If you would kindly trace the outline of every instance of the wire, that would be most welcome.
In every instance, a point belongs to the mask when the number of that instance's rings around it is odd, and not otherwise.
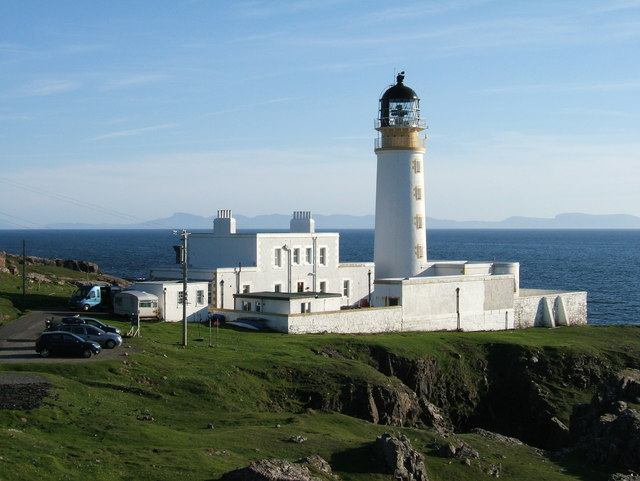
[[[10,186],[19,188],[40,195],[78,206],[82,208],[88,209],[94,212],[97,211],[124,220],[138,222],[157,226],[161,228],[170,228],[170,227],[155,221],[148,221],[144,219],[93,203],[77,199],[66,195],[53,192],[38,188],[19,182],[0,177],[0,182]],[[22,219],[21,220],[37,225],[39,225],[35,223]],[[18,219],[17,217],[5,214]]]

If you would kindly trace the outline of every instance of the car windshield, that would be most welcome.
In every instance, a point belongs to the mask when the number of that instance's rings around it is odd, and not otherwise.
[[[80,297],[84,298],[89,292],[91,290],[91,286],[83,286],[79,288],[73,293],[73,297]]]

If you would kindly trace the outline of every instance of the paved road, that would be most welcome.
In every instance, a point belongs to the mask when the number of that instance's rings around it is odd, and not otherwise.
[[[35,342],[38,336],[45,328],[45,321],[52,316],[60,316],[75,315],[72,313],[59,311],[36,311],[26,316],[0,327],[0,364],[15,363],[44,362],[48,363],[57,362],[83,362],[118,359],[125,355],[124,352],[131,352],[128,348],[126,338],[123,345],[114,349],[103,349],[101,353],[88,359],[67,357],[50,357],[43,360],[35,351]]]

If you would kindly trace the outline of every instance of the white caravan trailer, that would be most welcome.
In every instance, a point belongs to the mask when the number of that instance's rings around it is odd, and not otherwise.
[[[114,313],[119,315],[130,316],[136,313],[140,319],[159,319],[158,302],[158,296],[143,291],[135,290],[125,290],[115,295],[114,300]]]

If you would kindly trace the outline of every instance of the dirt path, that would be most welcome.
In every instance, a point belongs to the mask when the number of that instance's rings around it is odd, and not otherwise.
[[[35,351],[35,342],[38,336],[45,328],[45,321],[53,315],[60,316],[73,315],[73,313],[53,311],[36,311],[26,316],[0,327],[0,364],[42,362],[49,363],[72,362],[86,362],[117,359],[122,358],[126,352],[130,352],[127,339],[123,339],[123,345],[114,349],[103,349],[101,353],[88,359],[68,357],[50,357],[43,360]]]

